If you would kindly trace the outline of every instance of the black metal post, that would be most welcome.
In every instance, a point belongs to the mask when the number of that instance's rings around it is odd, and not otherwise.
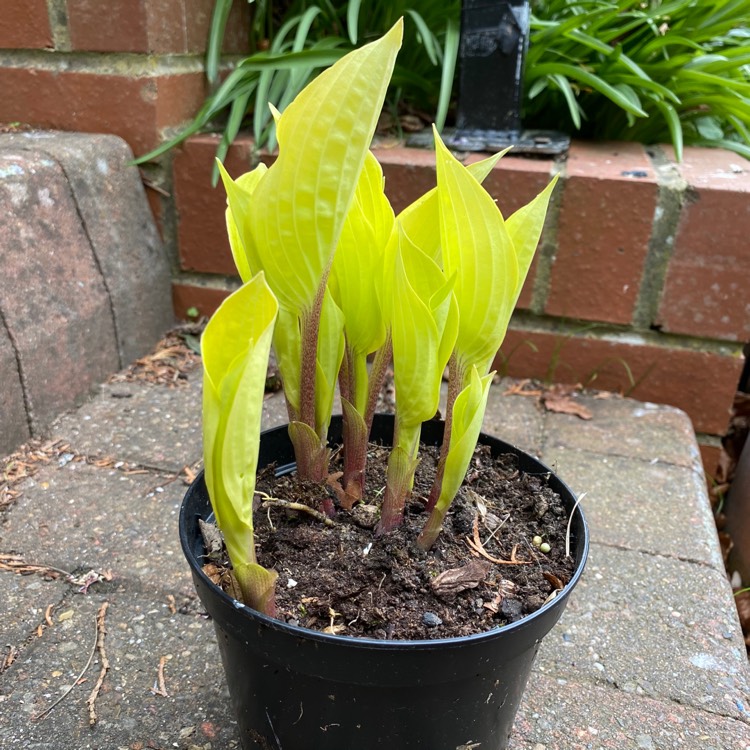
[[[459,90],[455,129],[446,129],[442,135],[444,142],[453,149],[463,151],[498,151],[513,145],[513,154],[557,155],[566,152],[571,141],[566,134],[555,131],[539,131],[523,130],[521,121],[524,63],[529,41],[530,9],[528,0],[463,0],[459,60]],[[418,133],[408,139],[407,145],[431,147],[430,133]]]
[[[527,0],[506,0],[498,3],[487,0],[463,0],[459,61],[459,103],[457,115],[457,136],[471,137],[475,132],[500,131],[517,140],[520,136],[521,126],[520,112],[523,87],[523,68],[528,42],[530,9]]]

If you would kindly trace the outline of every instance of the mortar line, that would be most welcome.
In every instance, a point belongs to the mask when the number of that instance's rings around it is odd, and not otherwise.
[[[652,224],[651,233],[632,320],[635,328],[646,329],[653,328],[656,322],[669,264],[673,253],[687,187],[675,166],[657,146],[645,150],[658,180],[658,196]]]
[[[66,0],[46,0],[49,25],[52,38],[53,48],[55,52],[68,51],[72,50],[72,44],[68,25],[67,8]]]
[[[669,333],[653,330],[635,330],[626,326],[619,326],[615,324],[546,315],[539,315],[527,310],[516,310],[511,321],[513,330],[520,333],[526,332],[552,334],[561,338],[570,337],[584,337],[609,340],[615,343],[623,343],[638,346],[651,346],[686,351],[694,351],[698,348],[708,353],[734,356],[742,351],[743,342],[709,339],[711,338]]]
[[[533,283],[530,308],[534,313],[542,314],[548,298],[551,285],[552,270],[558,247],[558,239],[559,221],[566,184],[568,180],[566,161],[555,161],[551,170],[553,175],[559,175],[559,181],[552,195],[545,220],[541,237],[541,244],[537,251],[538,258]]]
[[[0,305],[0,323],[6,332],[12,348],[21,386],[22,395],[26,420],[30,436],[35,436],[33,412],[25,370],[22,364],[18,342],[7,321],[6,316]]]
[[[44,151],[47,156],[57,163],[64,175],[75,207],[76,213],[90,249],[93,260],[106,293],[108,305],[112,321],[118,362],[118,370],[130,363],[124,362],[122,350],[122,343],[111,289],[100,262],[95,245],[91,237],[87,224],[83,215],[74,189],[67,170],[62,161],[49,152]]]

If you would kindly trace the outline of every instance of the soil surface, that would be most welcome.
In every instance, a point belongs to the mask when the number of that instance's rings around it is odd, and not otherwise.
[[[519,474],[515,455],[492,458],[488,447],[478,446],[463,486],[451,507],[438,540],[427,554],[414,543],[427,518],[424,506],[437,466],[437,449],[422,446],[412,494],[402,527],[382,536],[375,535],[389,449],[371,445],[368,455],[366,499],[350,512],[339,509],[331,526],[310,515],[277,507],[262,508],[263,496],[259,496],[254,514],[258,563],[278,572],[276,592],[277,617],[289,623],[329,633],[380,639],[437,639],[474,634],[513,622],[535,611],[568,582],[575,568],[574,559],[564,557],[568,515],[560,498],[546,483],[546,477]],[[258,477],[257,489],[268,496],[320,508],[321,486],[301,484],[294,475],[275,477],[271,466]],[[209,563],[207,573],[231,587],[231,576],[223,575],[217,565]]]

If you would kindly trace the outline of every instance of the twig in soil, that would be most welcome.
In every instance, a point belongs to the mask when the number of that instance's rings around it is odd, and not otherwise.
[[[518,560],[516,556],[518,544],[514,546],[512,551],[510,560],[506,560],[494,557],[485,550],[479,535],[478,516],[475,516],[473,526],[473,538],[467,536],[466,539],[468,546],[477,553],[489,561],[499,565],[522,565],[531,564],[531,561],[526,561]]]
[[[570,558],[570,539],[571,525],[574,513],[579,504],[584,498],[587,494],[587,492],[583,492],[577,499],[569,516],[566,533],[566,543],[565,547],[566,551],[566,558]]]
[[[34,721],[43,719],[47,715],[70,694],[83,678],[93,661],[99,640],[99,616],[98,614],[95,623],[95,637],[93,646],[86,664],[83,669],[63,694],[53,703],[47,708],[37,715],[32,717]]]
[[[105,618],[109,602],[104,602],[101,606],[97,614],[97,634],[96,647],[99,651],[101,662],[101,667],[98,679],[90,695],[86,702],[89,709],[89,724],[92,728],[97,722],[97,717],[95,708],[95,704],[104,680],[109,669],[109,663],[104,646],[104,642],[106,633]]]
[[[165,656],[160,657],[157,675],[157,680],[155,680],[154,685],[151,689],[151,691],[154,695],[158,695],[164,697],[170,697],[166,689],[164,673],[164,669],[167,659]]]
[[[335,526],[334,522],[327,516],[323,513],[303,504],[278,498],[274,498],[261,491],[255,490],[256,494],[260,495],[264,499],[261,507],[266,508],[275,507],[279,507],[290,510],[307,513],[317,520],[329,526]]]
[[[495,536],[502,528],[509,519],[511,514],[508,514],[491,532],[489,537],[483,542],[483,546],[490,542]]]

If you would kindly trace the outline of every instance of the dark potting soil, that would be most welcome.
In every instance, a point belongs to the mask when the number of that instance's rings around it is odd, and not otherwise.
[[[457,637],[482,632],[518,620],[538,609],[570,580],[576,564],[564,555],[568,515],[560,497],[546,484],[546,477],[519,473],[515,455],[492,458],[488,447],[478,446],[464,484],[448,512],[441,535],[427,554],[414,543],[428,516],[423,507],[430,490],[437,465],[437,449],[422,446],[411,499],[407,503],[404,523],[398,530],[375,537],[389,448],[369,446],[365,501],[349,512],[339,509],[331,527],[310,515],[274,506],[263,508],[263,496],[257,496],[254,515],[258,563],[279,572],[276,589],[277,618],[289,623],[334,634],[381,639],[427,639]],[[268,496],[319,508],[323,488],[298,482],[294,474],[276,478],[270,466],[260,474],[256,489]],[[217,581],[220,570],[210,562],[207,571]],[[547,553],[539,548],[539,538],[550,547]],[[231,586],[231,577],[223,575],[224,586]]]

